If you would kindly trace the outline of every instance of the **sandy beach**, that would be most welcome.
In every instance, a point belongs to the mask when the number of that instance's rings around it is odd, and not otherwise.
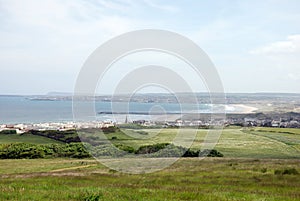
[[[252,106],[241,104],[228,104],[230,105],[226,105],[226,109],[225,107],[226,113],[239,114],[244,114],[251,113],[255,112],[258,108]]]

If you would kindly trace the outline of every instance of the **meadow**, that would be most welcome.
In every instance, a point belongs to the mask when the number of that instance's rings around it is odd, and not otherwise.
[[[298,129],[265,128],[225,128],[215,148],[223,154],[223,158],[214,158],[208,157],[202,160],[198,158],[182,158],[170,167],[157,172],[146,174],[127,174],[111,170],[92,158],[79,159],[63,158],[39,159],[6,159],[0,160],[0,200],[275,200],[300,200],[300,152],[299,147],[300,133]],[[108,133],[107,137],[114,143],[120,143],[136,148],[141,145],[147,145],[164,142],[172,142],[178,130],[174,129],[130,129],[125,131],[131,133],[129,137],[122,132]],[[208,129],[198,130],[192,148],[200,148]],[[10,140],[8,136],[0,136],[0,143],[19,142],[28,142],[27,136],[23,135],[17,141],[15,136]],[[41,136],[34,136],[35,143],[46,144],[50,142],[48,138]],[[143,139],[134,138],[135,135],[144,135]]]
[[[215,148],[227,157],[232,158],[255,158],[262,159],[260,158],[293,159],[300,159],[300,129],[270,128],[243,128],[235,127],[233,128],[227,128],[223,130],[221,135]],[[135,129],[125,130],[125,134],[120,132],[112,133],[105,135],[110,139],[117,139],[111,141],[115,144],[122,144],[136,148],[142,145],[147,145],[159,143],[172,143],[177,134],[178,129],[171,129],[143,129],[133,130]],[[209,129],[198,129],[197,133],[191,147],[195,149],[200,149]],[[194,129],[182,129],[182,133],[186,132],[187,134]]]
[[[140,174],[134,175],[121,173],[110,170],[93,160],[57,159],[42,159],[4,160],[0,161],[0,171],[1,175],[0,186],[0,200],[271,200],[300,200],[300,190],[299,173],[295,172],[299,169],[299,160],[257,159],[243,159],[207,158],[203,160],[188,158],[190,159],[181,159],[170,167],[161,171],[149,174]]]

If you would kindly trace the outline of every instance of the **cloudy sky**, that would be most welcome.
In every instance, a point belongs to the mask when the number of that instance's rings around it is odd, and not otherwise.
[[[263,1],[253,0],[220,0],[216,1],[174,0],[121,0],[117,1],[101,0],[82,1],[78,0],[0,0],[0,94],[44,94],[50,91],[72,92],[78,74],[85,60],[96,48],[109,39],[126,32],[142,29],[161,29],[176,32],[189,38],[197,43],[209,56],[214,63],[222,80],[226,92],[300,92],[300,0],[267,0]],[[118,76],[112,73],[109,80],[118,81]],[[101,92],[108,93],[112,90],[109,85]]]

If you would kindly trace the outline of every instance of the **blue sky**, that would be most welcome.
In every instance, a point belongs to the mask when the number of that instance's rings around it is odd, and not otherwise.
[[[0,94],[44,94],[50,91],[61,91],[72,92],[78,74],[82,65],[89,55],[100,45],[109,39],[126,32],[141,29],[162,29],[176,32],[185,36],[196,42],[209,56],[214,63],[222,80],[226,92],[293,92],[300,93],[300,0],[267,0],[263,1],[249,0],[233,0],[203,1],[187,0],[183,1],[175,0],[131,0],[117,1],[95,0],[88,1],[70,0],[28,0],[24,1],[6,0],[0,0]],[[108,84],[101,93],[110,93],[113,87]],[[114,81],[118,81],[117,75]]]

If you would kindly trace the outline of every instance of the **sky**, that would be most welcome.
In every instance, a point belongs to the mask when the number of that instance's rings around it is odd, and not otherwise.
[[[193,41],[206,52],[215,65],[223,84],[225,92],[275,92],[300,93],[300,0],[220,0],[216,1],[174,0],[45,0],[0,0],[0,94],[45,94],[52,91],[65,92],[73,92],[77,77],[84,62],[95,49],[106,41],[126,32],[143,29],[161,29],[175,32],[187,37]],[[111,93],[121,77],[125,73],[132,67],[144,62],[155,58],[155,54],[136,55],[134,62],[125,59],[115,66],[115,72],[106,75],[103,85],[98,86],[100,93]],[[193,80],[192,72],[185,71],[187,80],[190,76],[191,85],[197,86],[197,82]],[[164,61],[169,59],[161,55],[155,59]],[[119,66],[126,66],[127,70],[120,72]],[[179,66],[180,62],[173,61],[174,66]],[[199,91],[202,91],[202,84],[199,83]]]

